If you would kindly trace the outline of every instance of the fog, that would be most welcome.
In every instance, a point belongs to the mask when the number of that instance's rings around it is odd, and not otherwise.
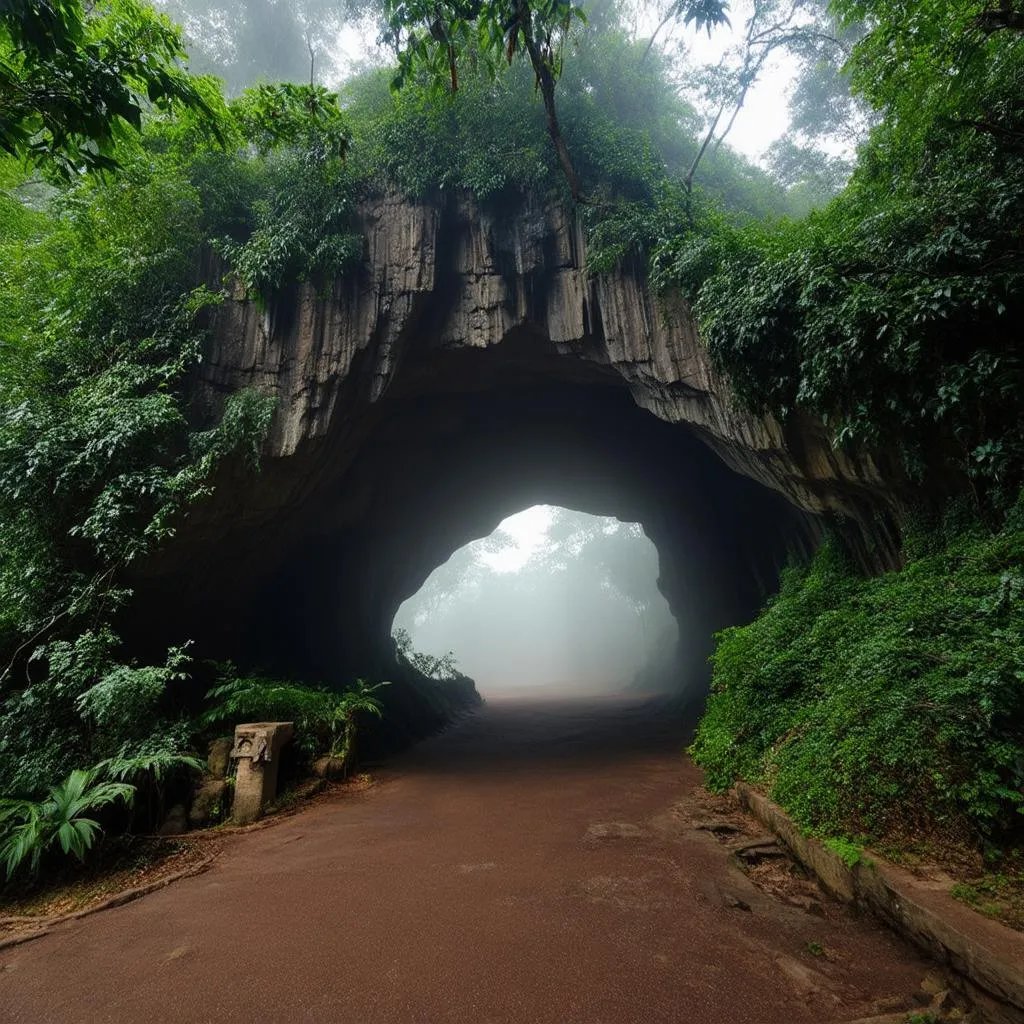
[[[672,684],[662,676],[675,651],[678,627],[658,586],[658,552],[638,524],[547,506],[535,506],[505,520],[490,536],[473,542],[456,551],[397,612],[394,625],[401,641],[436,660],[449,654],[459,670],[474,678],[482,695],[538,686],[590,691],[612,691]]]
[[[829,194],[846,176],[854,150],[870,125],[865,108],[851,97],[844,67],[857,27],[840,29],[828,9],[828,0],[734,0],[728,5],[729,22],[707,33],[695,31],[678,16],[679,5],[660,0],[590,0],[582,5],[589,23],[577,33],[611,31],[641,42],[654,37],[664,73],[706,127],[723,114],[727,117],[727,146],[768,170],[787,188],[811,172],[828,183]],[[260,81],[315,81],[334,89],[369,67],[393,64],[396,55],[379,44],[386,15],[382,0],[156,0],[184,29],[193,70],[219,76],[232,96]]]

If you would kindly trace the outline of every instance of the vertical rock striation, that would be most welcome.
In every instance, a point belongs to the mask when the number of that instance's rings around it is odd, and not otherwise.
[[[813,549],[826,519],[842,517],[860,539],[865,558],[881,565],[895,557],[885,523],[895,507],[883,482],[892,469],[832,451],[821,424],[782,425],[741,410],[711,365],[684,302],[655,302],[642,275],[626,269],[595,279],[586,273],[581,228],[562,208],[525,199],[513,206],[487,210],[465,195],[419,203],[384,195],[363,205],[358,216],[367,243],[363,267],[318,291],[307,284],[279,293],[265,307],[238,293],[212,313],[209,345],[192,386],[197,417],[214,416],[228,393],[247,387],[277,397],[277,408],[260,475],[224,478],[214,498],[191,515],[174,544],[138,580],[141,613],[153,643],[193,636],[202,651],[323,678],[387,671],[391,620],[399,604],[459,545],[489,532],[502,517],[536,501],[562,504],[642,522],[661,554],[661,585],[681,624],[687,677],[703,677],[711,632],[753,613],[788,555]]]

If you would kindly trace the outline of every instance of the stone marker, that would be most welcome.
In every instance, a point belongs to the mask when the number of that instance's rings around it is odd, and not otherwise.
[[[232,817],[237,824],[247,824],[257,820],[266,805],[276,794],[280,750],[293,734],[293,722],[265,722],[237,725],[235,731],[235,741],[229,757],[237,761],[237,769]]]
[[[216,778],[203,781],[194,796],[188,815],[189,823],[195,827],[204,827],[210,824],[215,817],[220,817],[228,784],[224,778]]]

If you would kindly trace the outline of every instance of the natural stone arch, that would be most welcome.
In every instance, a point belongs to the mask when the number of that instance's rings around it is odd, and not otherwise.
[[[395,610],[458,546],[490,532],[503,517],[531,503],[552,503],[640,522],[660,551],[662,588],[682,628],[680,679],[704,677],[711,633],[753,615],[789,553],[811,551],[827,522],[839,515],[866,557],[883,564],[894,557],[885,523],[889,510],[879,466],[833,453],[819,424],[787,429],[740,411],[710,365],[684,304],[667,311],[653,300],[641,276],[624,270],[595,280],[584,270],[582,234],[560,208],[522,201],[515,211],[483,211],[467,197],[416,205],[393,197],[366,204],[360,216],[367,241],[366,265],[320,294],[307,285],[277,296],[264,307],[240,295],[217,309],[210,323],[210,343],[193,385],[196,416],[213,415],[229,392],[251,386],[278,399],[261,475],[222,480],[214,499],[193,513],[177,541],[139,577],[137,608],[152,644],[189,635],[203,656],[244,658],[273,670],[326,679],[387,674],[393,656],[388,634]]]

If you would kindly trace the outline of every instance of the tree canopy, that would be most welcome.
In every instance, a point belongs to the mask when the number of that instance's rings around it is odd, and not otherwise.
[[[115,167],[114,149],[118,138],[126,128],[140,130],[145,109],[191,108],[212,116],[218,97],[213,86],[191,77],[181,65],[185,52],[179,33],[167,18],[143,0],[113,0],[92,6],[80,0],[27,0],[0,4],[0,149],[69,175],[81,170],[109,170]]]

